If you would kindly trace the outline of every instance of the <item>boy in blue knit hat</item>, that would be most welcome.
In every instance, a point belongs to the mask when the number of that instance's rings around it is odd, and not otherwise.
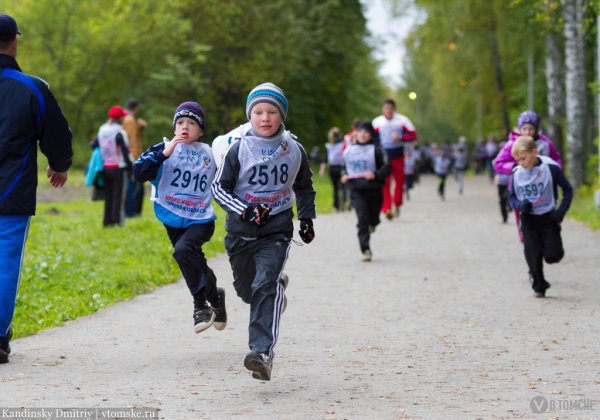
[[[316,217],[315,206],[315,192],[312,182],[312,174],[306,153],[294,135],[285,129],[283,122],[288,112],[288,103],[282,90],[272,83],[264,83],[251,90],[246,103],[246,113],[251,126],[235,131],[240,139],[230,145],[219,167],[212,187],[215,200],[227,211],[225,243],[233,273],[235,290],[244,302],[250,304],[249,341],[250,351],[244,359],[244,366],[252,372],[253,378],[266,381],[270,380],[275,346],[278,338],[280,319],[286,305],[284,292],[288,279],[283,272],[293,234],[293,200],[295,195],[300,225],[300,237],[306,243],[310,243],[315,237],[312,220]]]
[[[223,330],[227,322],[224,290],[216,286],[217,280],[202,251],[202,245],[208,242],[214,233],[216,216],[212,204],[211,185],[217,168],[210,147],[200,141],[205,131],[205,113],[201,106],[195,102],[185,102],[177,107],[173,121],[175,136],[170,140],[164,138],[163,142],[151,147],[138,158],[133,167],[134,179],[139,182],[151,181],[155,215],[164,224],[174,249],[173,257],[177,261],[194,301],[194,331],[198,333],[212,326],[219,330]]]

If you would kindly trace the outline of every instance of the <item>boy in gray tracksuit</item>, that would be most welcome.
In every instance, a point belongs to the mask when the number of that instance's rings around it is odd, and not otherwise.
[[[242,300],[250,305],[249,338],[249,351],[243,363],[255,379],[270,381],[275,345],[278,337],[280,318],[285,308],[284,290],[287,283],[287,277],[283,272],[293,234],[293,202],[295,194],[300,226],[299,236],[307,244],[315,238],[312,220],[316,217],[315,204],[315,192],[312,182],[312,174],[305,150],[285,128],[283,123],[289,107],[283,91],[272,83],[263,83],[252,90],[247,98],[246,113],[253,128],[240,131],[240,139],[230,146],[218,168],[212,188],[214,197],[218,204],[227,211],[225,244],[233,273],[235,290]]]

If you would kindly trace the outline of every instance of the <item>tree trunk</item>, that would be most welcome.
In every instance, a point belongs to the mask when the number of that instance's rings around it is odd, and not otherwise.
[[[511,127],[508,115],[506,95],[502,71],[500,61],[500,57],[497,38],[497,32],[493,0],[488,0],[489,9],[488,14],[488,29],[489,27],[488,37],[496,78],[496,82],[500,104],[500,110],[507,137],[511,130]]]
[[[562,157],[564,153],[563,124],[565,117],[564,75],[563,61],[558,34],[554,32],[549,32],[546,36],[546,52],[545,67],[547,91],[548,113],[548,123],[546,127],[549,136],[554,142]]]
[[[585,180],[585,140],[587,132],[586,126],[587,118],[587,96],[585,54],[585,41],[581,26],[583,19],[583,0],[562,0],[564,25],[566,76],[566,106],[567,128],[567,166],[570,179],[574,187],[581,186]]]

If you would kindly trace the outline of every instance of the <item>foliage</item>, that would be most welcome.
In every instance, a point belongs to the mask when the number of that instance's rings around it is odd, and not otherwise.
[[[600,232],[600,211],[595,207],[594,198],[594,193],[596,189],[598,189],[597,185],[585,185],[577,189],[571,208],[568,213],[568,216],[583,223],[597,231]]]
[[[89,155],[87,144],[106,117],[107,108],[115,104],[123,104],[130,97],[137,97],[142,103],[141,114],[150,124],[143,138],[147,146],[157,143],[163,136],[170,136],[172,115],[177,104],[186,100],[197,100],[207,111],[207,138],[211,139],[245,121],[245,98],[254,86],[268,80],[281,86],[290,100],[290,109],[286,124],[307,147],[322,143],[330,126],[349,127],[351,119],[356,116],[373,118],[385,92],[377,73],[377,63],[372,59],[365,19],[359,0],[280,0],[258,3],[247,0],[204,0],[200,2],[145,0],[63,0],[59,2],[48,0],[0,1],[2,11],[16,16],[21,32],[18,60],[22,68],[47,80],[67,117],[74,133],[76,163],[82,167]]]

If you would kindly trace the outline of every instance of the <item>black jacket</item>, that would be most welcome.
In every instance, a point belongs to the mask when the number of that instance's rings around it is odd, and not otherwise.
[[[245,206],[240,198],[234,192],[240,173],[240,164],[238,156],[240,141],[230,147],[216,175],[212,185],[213,197],[222,208],[227,211],[226,225],[225,229],[228,233],[243,237],[260,238],[279,233],[286,234],[293,237],[293,209],[287,209],[275,215],[271,215],[267,224],[261,227],[242,221],[240,215],[239,206]],[[299,170],[292,187],[295,196],[298,219],[316,219],[316,212],[315,201],[316,193],[313,187],[312,178],[312,173],[306,153],[300,143],[296,142],[301,152],[301,162]],[[236,207],[231,205],[231,201],[241,203]]]
[[[72,151],[72,136],[67,122],[58,104],[44,81],[38,78],[22,73],[14,57],[0,54],[0,215],[31,215],[35,214],[37,179],[37,140],[43,154],[47,157],[49,165],[54,171],[61,172],[67,171],[71,165]]]

